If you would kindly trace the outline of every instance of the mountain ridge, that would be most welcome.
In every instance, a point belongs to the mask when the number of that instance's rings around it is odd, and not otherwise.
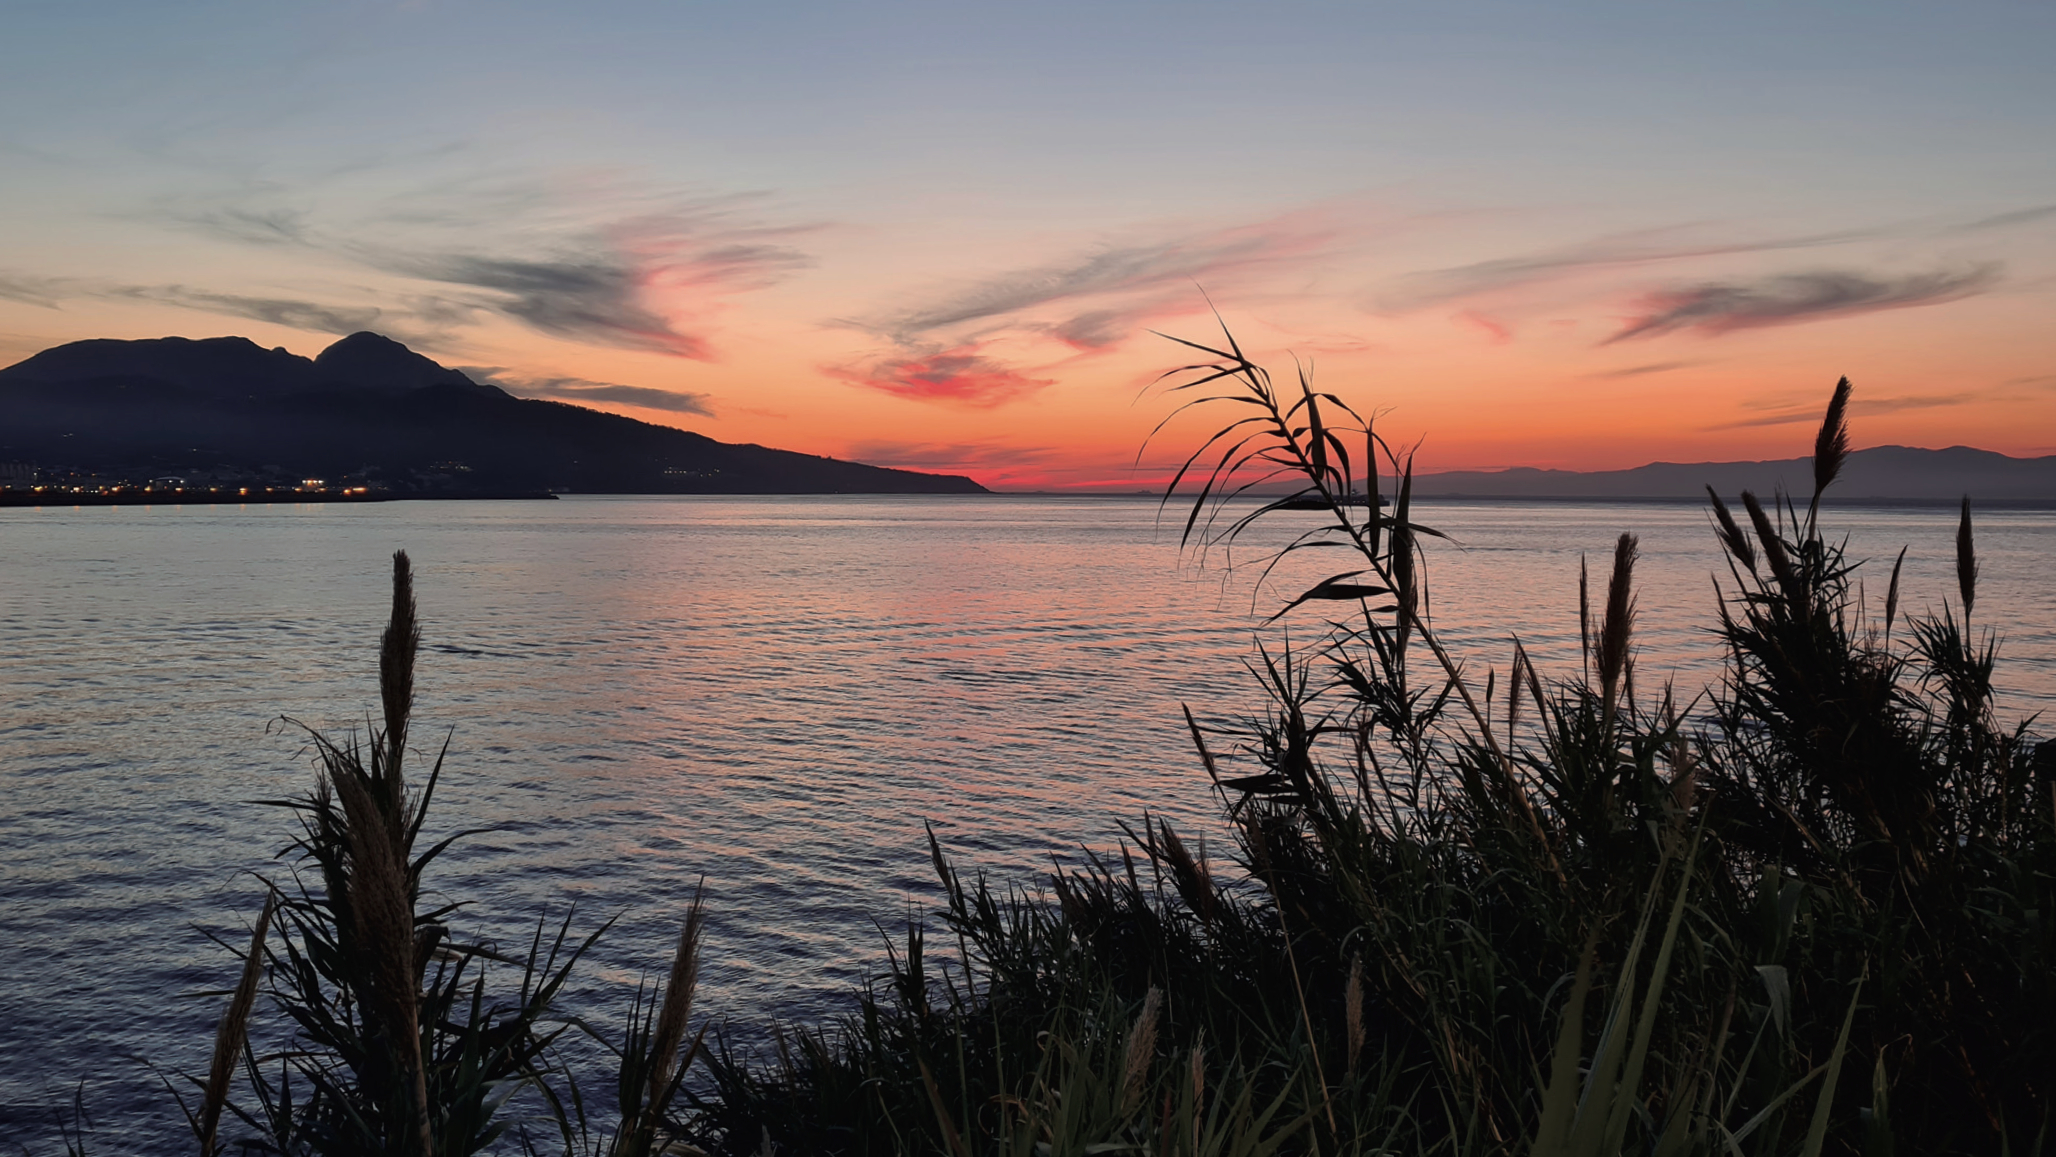
[[[0,459],[37,463],[43,472],[132,477],[170,472],[222,481],[346,476],[374,489],[398,492],[542,490],[602,493],[983,493],[986,489],[967,477],[891,469],[749,444],[722,443],[704,435],[555,401],[518,398],[367,330],[342,338],[311,359],[242,338],[95,339],[53,347],[0,370]]]
[[[1664,499],[1703,499],[1707,485],[1728,496],[1747,489],[1766,496],[1778,489],[1801,495],[1812,493],[1811,457],[1767,460],[1687,463],[1655,462],[1628,469],[1585,472],[1523,467],[1494,471],[1453,471],[1416,475],[1413,493],[1423,497]],[[1963,446],[1934,449],[1887,445],[1852,451],[1829,495],[1836,501],[1938,501],[1963,497],[1991,500],[2056,500],[2056,455],[2024,458]]]

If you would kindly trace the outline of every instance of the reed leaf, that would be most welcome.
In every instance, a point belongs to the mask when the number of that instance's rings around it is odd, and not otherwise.
[[[1890,634],[1897,613],[1899,602],[1901,573],[1905,556],[1908,548],[1903,545],[1895,560],[1892,570],[1885,603],[1884,618],[1884,630],[1886,641],[1889,642]]]
[[[1966,495],[1962,500],[1959,524],[1955,541],[1956,575],[1960,599],[1967,624],[1975,601],[1979,567],[1974,546],[1970,500]]]

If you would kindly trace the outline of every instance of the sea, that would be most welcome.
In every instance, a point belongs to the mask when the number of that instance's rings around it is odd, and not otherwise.
[[[638,984],[664,970],[689,898],[704,886],[709,917],[698,1011],[740,1049],[764,1048],[777,1025],[819,1025],[851,1010],[862,985],[938,902],[928,839],[963,869],[1030,891],[1053,869],[1117,847],[1127,825],[1155,815],[1219,848],[1224,830],[1180,708],[1217,725],[1264,710],[1249,664],[1258,652],[1309,656],[1323,635],[1317,611],[1268,620],[1315,573],[1311,551],[1265,576],[1266,555],[1316,516],[1290,514],[1238,544],[1181,545],[1184,510],[1146,497],[566,497],[553,501],[0,509],[0,1149],[62,1153],[58,1109],[84,1106],[94,1153],[175,1153],[192,1145],[166,1084],[204,1070],[235,958],[212,938],[241,941],[269,880],[290,878],[292,814],[268,803],[312,789],[310,734],[362,735],[377,709],[376,658],[395,549],[413,559],[423,631],[413,743],[416,774],[446,749],[428,834],[473,829],[430,871],[429,886],[465,932],[518,951],[540,920],[585,932],[614,921],[579,969],[566,1005],[604,1031],[618,1031]],[[1685,706],[1720,677],[1715,588],[1727,575],[1704,509],[1693,504],[1424,501],[1416,517],[1449,535],[1428,544],[1429,607],[1438,630],[1474,678],[1505,675],[1516,636],[1549,679],[1577,672],[1580,560],[1600,590],[1619,534],[1639,536],[1636,688],[1646,699],[1667,683]],[[1980,574],[1973,625],[1998,637],[2002,716],[2056,732],[2056,511],[1991,510],[1975,521]],[[1848,549],[1873,614],[1903,546],[1902,616],[1956,603],[1954,509],[1830,507],[1824,524]]]

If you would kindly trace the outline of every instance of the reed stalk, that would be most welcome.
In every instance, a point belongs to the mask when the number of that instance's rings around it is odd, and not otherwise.
[[[1147,813],[1121,846],[1025,888],[960,874],[928,834],[954,953],[915,922],[882,977],[836,1022],[782,1029],[769,1059],[690,1032],[704,939],[702,895],[692,897],[662,987],[638,992],[618,1056],[619,1130],[593,1144],[577,1086],[551,1052],[550,1006],[585,948],[539,922],[516,989],[486,983],[499,956],[418,907],[422,873],[449,840],[414,853],[442,759],[413,794],[403,777],[420,628],[406,556],[395,556],[393,614],[379,645],[383,725],[363,744],[313,737],[322,768],[294,846],[320,882],[281,887],[260,917],[216,1045],[196,1130],[209,1153],[225,1108],[270,1152],[456,1155],[506,1143],[508,1092],[532,1090],[571,1153],[648,1157],[689,1144],[707,1154],[1143,1153],[1217,1157],[1390,1152],[1559,1155],[2034,1151],[2056,1097],[2056,947],[2038,916],[2056,907],[2056,786],[2026,732],[1995,723],[1992,635],[1969,635],[1978,568],[1966,499],[1956,541],[1961,616],[1912,616],[1898,646],[1901,550],[1875,633],[1852,591],[1857,564],[1822,532],[1822,506],[1850,448],[1848,380],[1838,382],[1816,440],[1812,497],[1740,495],[1747,527],[1709,490],[1713,532],[1728,561],[1717,610],[1728,670],[1707,698],[1639,706],[1634,688],[1635,535],[1620,534],[1599,613],[1580,560],[1580,668],[1551,679],[1514,639],[1503,731],[1464,673],[1432,627],[1428,547],[1440,534],[1418,520],[1410,461],[1301,370],[1296,390],[1278,390],[1229,337],[1179,390],[1228,382],[1208,400],[1242,408],[1180,468],[1200,486],[1183,538],[1202,552],[1288,510],[1318,509],[1271,564],[1309,549],[1346,549],[1356,560],[1292,597],[1271,621],[1327,615],[1317,646],[1262,647],[1251,665],[1264,700],[1239,723],[1184,720],[1232,841],[1218,877],[1205,849]],[[261,972],[293,1035],[263,1050],[246,1040]],[[1230,508],[1253,472],[1298,487],[1290,497]],[[226,1094],[237,1054],[256,1099],[246,1114]],[[1390,507],[1354,499],[1378,494],[1381,456],[1395,486]]]
[[[1344,548],[1353,561],[1296,592],[1270,621],[1322,615],[1327,633],[1316,646],[1262,647],[1251,665],[1264,699],[1240,724],[1184,722],[1235,843],[1235,875],[1217,884],[1161,819],[1124,829],[1133,847],[1050,875],[1043,895],[963,878],[930,843],[963,978],[937,1006],[913,951],[797,1064],[768,1071],[730,1054],[709,1066],[721,1094],[698,1101],[714,1137],[772,1137],[803,1152],[1385,1152],[1694,1155],[1847,1151],[2030,1151],[2046,1117],[2056,1051],[2032,1026],[2056,1021],[2056,942],[2019,936],[2028,912],[2056,910],[2056,822],[2027,776],[2026,741],[1992,724],[1989,657],[1950,618],[1914,617],[1911,644],[1891,644],[1903,594],[1895,565],[1883,637],[1858,628],[1851,561],[1823,534],[1823,503],[1847,462],[1850,388],[1839,381],[1816,440],[1812,494],[1802,517],[1790,495],[1740,496],[1746,524],[1709,490],[1713,534],[1729,561],[1717,611],[1729,669],[1707,697],[1640,710],[1633,691],[1634,535],[1618,535],[1602,606],[1580,567],[1581,667],[1551,680],[1515,641],[1504,721],[1485,714],[1435,631],[1409,462],[1306,377],[1279,391],[1229,337],[1182,383],[1234,415],[1178,471],[1198,488],[1180,539],[1202,557],[1262,520],[1316,510],[1262,570],[1307,550]],[[1186,1057],[1179,1069],[1142,1064],[1136,1043],[1160,992],[1153,1051]],[[1395,487],[1390,506],[1366,508],[1340,498],[1373,491],[1381,453]],[[1262,479],[1297,487],[1283,497],[1229,506]],[[1834,1078],[1851,1064],[1873,1072],[1868,1090]],[[1418,644],[1438,653],[1433,667],[1406,661]]]
[[[254,924],[241,975],[217,1027],[214,1048],[195,1129],[203,1157],[212,1157],[218,1150],[217,1138],[222,1111],[226,1105],[231,1081],[246,1044],[248,1024],[263,970],[265,940],[277,905],[277,894],[268,892],[266,900]]]

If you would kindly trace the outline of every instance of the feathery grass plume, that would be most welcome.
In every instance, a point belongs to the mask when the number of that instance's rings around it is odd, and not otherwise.
[[[1740,529],[1726,505],[1712,486],[1708,485],[1706,489],[1716,517],[1718,537],[1727,551],[1749,571],[1754,572],[1756,564],[1755,551],[1746,534]]]
[[[1407,639],[1417,619],[1420,604],[1418,575],[1416,571],[1414,527],[1411,522],[1411,493],[1413,462],[1409,454],[1402,471],[1395,503],[1393,520],[1388,533],[1388,569],[1399,612],[1395,623],[1399,666],[1403,671]]]
[[[384,713],[386,749],[384,773],[392,814],[399,814],[403,801],[402,761],[414,694],[414,664],[421,637],[417,607],[412,584],[411,562],[404,550],[393,554],[393,597],[390,621],[382,636],[379,662],[381,699]]]
[[[409,1085],[419,1142],[418,1153],[425,1157],[433,1148],[420,1036],[418,972],[414,964],[414,915],[402,838],[374,799],[370,777],[349,767],[335,767],[329,778],[346,818],[345,838],[349,865],[349,910],[356,961],[357,996],[381,1035],[404,1085]]]
[[[1160,818],[1156,821],[1157,837],[1155,843],[1147,847],[1153,858],[1159,858],[1171,868],[1174,884],[1188,907],[1206,923],[1215,920],[1217,889],[1206,861],[1204,841],[1197,859],[1168,822]]]
[[[1523,669],[1529,661],[1521,642],[1516,638],[1509,676],[1509,689],[1507,705],[1507,741],[1506,748],[1509,753],[1513,751],[1520,715],[1520,706],[1523,690]]]
[[[648,1157],[661,1151],[659,1133],[665,1128],[669,1109],[704,1041],[705,1029],[680,1056],[691,1011],[700,964],[704,911],[704,880],[690,902],[661,996],[653,995],[645,1002],[643,986],[638,986],[625,1041],[619,1049],[617,1083],[621,1124],[608,1151],[608,1157]]]
[[[702,880],[688,908],[658,1011],[645,1038],[647,1052],[633,1057],[634,1047],[624,1051],[622,1066],[642,1069],[647,1074],[639,1105],[625,1105],[618,1153],[639,1155],[653,1153],[657,1133],[700,1044],[696,1041],[681,1060],[679,1053],[691,1013],[700,964],[704,911],[704,884]],[[624,1078],[637,1076],[635,1072],[624,1072]]]
[[[1742,495],[1743,503],[1763,548],[1765,558],[1778,584],[1791,606],[1795,617],[1804,618],[1807,613],[1807,595],[1791,562],[1790,557],[1776,528],[1753,492],[1745,490]]]
[[[1698,761],[1680,723],[1672,687],[1666,683],[1663,711],[1664,725],[1671,737],[1667,757],[1672,770],[1670,788],[1675,817],[1680,824],[1689,813],[1697,793]]]
[[[1632,572],[1638,553],[1638,539],[1632,534],[1622,533],[1617,542],[1598,648],[1598,664],[1603,693],[1605,714],[1610,719],[1614,713],[1621,677],[1627,669],[1635,606],[1632,588]]]
[[[418,794],[410,793],[400,765],[412,702],[419,631],[407,556],[394,555],[393,613],[380,642],[380,696],[387,714],[367,739],[337,742],[303,725],[319,762],[313,790],[301,798],[262,801],[297,812],[301,833],[284,852],[318,868],[318,885],[297,871],[276,898],[267,944],[259,952],[288,1037],[261,1054],[280,1065],[276,1078],[260,1070],[253,1042],[242,1045],[242,1067],[257,1107],[222,1106],[260,1134],[256,1141],[269,1152],[458,1157],[494,1146],[513,1125],[503,1110],[518,1089],[532,1090],[572,1146],[570,1115],[551,1081],[564,1078],[582,1131],[586,1115],[574,1079],[548,1052],[568,1021],[544,1026],[575,964],[606,927],[567,949],[569,916],[551,943],[540,918],[526,960],[502,956],[487,943],[450,944],[444,919],[457,902],[416,914],[422,874],[462,833],[449,836],[416,857],[413,850],[440,775],[442,756],[426,769]],[[493,962],[515,966],[520,986],[494,984]]]
[[[276,892],[267,892],[266,900],[254,926],[240,979],[218,1025],[211,1065],[195,1129],[199,1140],[202,1157],[212,1157],[217,1151],[217,1134],[221,1113],[226,1104],[229,1085],[247,1036],[248,1020],[263,971],[264,943],[278,900]]]
[[[1893,568],[1886,598],[1884,615],[1885,623],[1884,632],[1888,643],[1898,607],[1901,570],[1908,547],[1902,546]]]
[[[384,1047],[413,1121],[403,1144],[423,1157],[433,1149],[432,1128],[420,1028],[420,970],[415,961],[414,891],[409,856],[412,833],[400,756],[413,692],[413,668],[419,637],[409,559],[403,551],[393,555],[393,614],[380,643],[380,692],[387,723],[383,747],[374,744],[370,771],[348,753],[322,741],[324,781],[342,810],[341,832],[327,831],[325,838],[339,841],[346,862],[347,918],[352,992]],[[333,813],[316,806],[325,830]]]
[[[1145,997],[1143,1006],[1127,1036],[1124,1051],[1121,1102],[1121,1113],[1124,1117],[1132,1113],[1140,1106],[1144,1084],[1154,1058],[1162,991],[1152,984]]]
[[[690,904],[674,956],[657,1022],[653,1051],[659,1064],[651,1071],[650,1088],[652,1103],[656,1103],[677,1072],[676,1063],[693,1003],[700,964],[700,942],[704,920],[704,885],[703,881]]]
[[[1591,676],[1592,636],[1588,562],[1581,552],[1579,578],[1579,620],[1581,644],[1581,658],[1585,680],[1589,684]]]
[[[1852,389],[1849,379],[1845,376],[1838,380],[1816,438],[1813,460],[1814,489],[1808,515],[1808,529],[1815,525],[1822,494],[1838,476],[1850,453],[1850,444],[1847,411]]]
[[[1956,573],[1966,624],[1970,617],[1974,603],[1979,569],[1974,550],[1970,501],[1966,495],[1962,499],[1960,520],[1956,540]]]

